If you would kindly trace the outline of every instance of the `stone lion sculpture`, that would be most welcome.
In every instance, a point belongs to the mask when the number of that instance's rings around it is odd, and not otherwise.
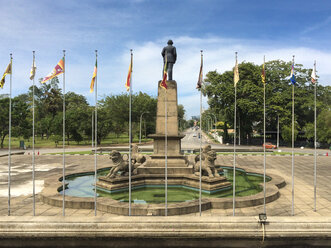
[[[205,155],[206,157],[207,152],[211,151],[211,145],[207,145],[203,147],[202,150],[201,157],[202,161],[205,160]],[[195,162],[196,164],[199,160],[200,162],[200,155],[197,155],[195,158]]]
[[[112,160],[114,166],[110,169],[109,173],[105,176],[108,178],[113,178],[117,176],[118,175],[127,175],[129,171],[129,164],[128,157],[125,161],[123,157],[118,151],[114,150],[115,151],[112,151],[110,155],[110,159]],[[137,168],[146,161],[145,155],[139,154],[137,145],[133,145],[132,147],[131,160],[131,171],[133,175],[137,174]]]
[[[139,154],[139,150],[137,145],[133,145],[132,148],[131,158],[133,170],[133,174],[136,175],[137,173],[137,168],[144,163],[145,163],[146,159],[145,155]]]
[[[138,166],[142,164],[146,161],[146,157],[143,155],[139,153],[139,150],[137,145],[133,145],[132,148],[131,159],[133,164],[138,165]]]
[[[211,146],[209,145],[208,145],[204,147],[201,155],[201,159],[202,161],[201,166],[202,176],[215,177],[220,177],[220,176],[217,169],[215,167],[215,161],[217,156],[215,151],[213,150],[211,150]],[[200,170],[200,155],[197,155],[195,159],[196,163],[195,162],[194,169],[195,175],[199,176]]]
[[[109,172],[106,176],[106,178],[115,178],[118,173],[119,172],[123,172],[120,174],[122,174],[129,171],[129,163],[126,159],[125,161],[119,151],[113,150],[110,155],[110,159],[112,160],[114,166],[111,168]]]

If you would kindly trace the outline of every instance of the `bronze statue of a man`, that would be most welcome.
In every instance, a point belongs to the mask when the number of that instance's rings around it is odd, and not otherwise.
[[[173,46],[173,42],[174,41],[170,40],[167,42],[168,46],[164,47],[161,54],[162,54],[164,63],[165,63],[165,56],[167,56],[167,66],[168,80],[172,80],[172,76],[173,64],[175,64],[177,58],[176,47]]]

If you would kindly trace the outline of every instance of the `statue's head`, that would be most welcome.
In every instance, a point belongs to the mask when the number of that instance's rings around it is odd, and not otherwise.
[[[110,154],[110,158],[114,164],[116,164],[120,162],[121,160],[122,162],[122,155],[120,154],[121,153],[115,150],[113,150]]]
[[[203,147],[203,152],[206,153],[210,151],[211,151],[211,145],[207,145]]]
[[[168,40],[167,44],[169,45],[173,45],[173,41],[171,40],[172,39]]]
[[[207,152],[207,160],[211,162],[214,162],[216,160],[217,156],[216,152],[213,150],[211,150]]]

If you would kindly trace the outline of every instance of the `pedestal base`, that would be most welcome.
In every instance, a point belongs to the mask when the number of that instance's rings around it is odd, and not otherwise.
[[[97,186],[99,190],[103,190],[109,192],[114,192],[127,191],[129,186],[129,177],[125,177],[111,178],[111,179],[104,177],[99,177],[99,181],[97,182]],[[230,182],[228,182],[226,178],[222,176],[218,177],[211,178],[207,177],[202,177],[202,182],[201,187],[203,192],[210,194],[218,192],[218,191],[230,189],[232,186]],[[133,189],[143,187],[147,185],[165,185],[165,178],[164,174],[147,174],[135,175],[131,177],[131,184]],[[177,175],[173,174],[168,176],[168,180],[167,184],[172,186],[185,187],[195,190],[199,191],[199,177],[194,175]]]
[[[173,156],[182,155],[181,150],[181,139],[186,136],[184,135],[171,135],[167,136],[167,152],[168,156]],[[153,154],[158,155],[165,155],[165,136],[161,134],[152,134],[147,137],[154,139],[153,146]]]

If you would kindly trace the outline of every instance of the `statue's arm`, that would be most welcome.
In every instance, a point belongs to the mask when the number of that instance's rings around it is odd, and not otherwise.
[[[165,49],[164,47],[161,53],[161,54],[163,57],[164,59],[165,53]]]
[[[175,63],[177,58],[176,48],[174,46],[174,55]]]

